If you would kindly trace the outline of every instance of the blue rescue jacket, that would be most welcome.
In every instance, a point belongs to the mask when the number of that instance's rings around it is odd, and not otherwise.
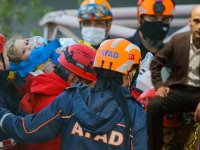
[[[114,99],[110,90],[109,89],[102,91],[95,91],[87,86],[81,84],[77,84],[69,88],[68,88],[60,95],[46,108],[38,114],[34,114],[26,115],[25,117],[17,116],[11,113],[7,109],[1,108],[0,111],[0,126],[5,133],[16,140],[18,142],[27,143],[27,144],[31,143],[44,142],[56,136],[60,133],[62,134],[62,150],[111,150],[125,150],[124,141],[128,140],[130,145],[130,149],[139,150],[147,150],[146,115],[146,114],[142,107],[135,101],[129,93],[128,90],[122,87],[122,89],[127,99],[130,112],[133,124],[130,137],[125,137],[125,126],[124,115],[122,110]]]

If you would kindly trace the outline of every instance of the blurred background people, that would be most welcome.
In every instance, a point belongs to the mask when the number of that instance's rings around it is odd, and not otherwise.
[[[138,17],[139,27],[136,32],[132,37],[128,38],[128,40],[137,45],[141,50],[142,60],[141,67],[139,76],[136,82],[136,87],[143,91],[149,90],[149,89],[153,88],[153,86],[151,82],[151,74],[149,69],[150,63],[154,57],[155,54],[164,46],[163,41],[167,34],[169,30],[172,19],[174,15],[175,4],[173,0],[138,0],[137,11]]]
[[[13,82],[8,81],[9,69],[9,61],[7,55],[7,49],[5,48],[5,44],[6,40],[4,35],[0,33],[0,106],[3,107],[7,107],[12,113],[17,114],[17,108],[19,103],[22,96],[23,95],[19,94],[17,90],[12,83]],[[18,150],[18,146],[15,145],[16,143],[13,139],[8,137],[1,129],[0,131],[0,149],[13,150]]]
[[[105,41],[104,40],[109,38],[108,34],[110,30],[112,21],[112,14],[110,5],[107,0],[83,0],[83,1],[79,9],[78,10],[78,16],[80,25],[81,33],[83,40],[84,40],[90,43],[93,47],[98,48],[101,42]]]

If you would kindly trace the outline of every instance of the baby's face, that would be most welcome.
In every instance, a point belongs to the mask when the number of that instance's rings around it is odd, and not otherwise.
[[[34,48],[34,44],[31,42],[29,42],[29,39],[17,39],[15,42],[14,47],[13,51],[14,49],[16,53],[21,59],[22,60],[27,60],[29,57],[30,53]]]

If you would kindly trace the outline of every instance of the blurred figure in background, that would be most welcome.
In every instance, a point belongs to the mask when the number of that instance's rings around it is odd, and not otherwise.
[[[170,24],[174,15],[175,4],[173,0],[138,0],[138,17],[139,27],[136,32],[132,37],[128,38],[128,40],[137,45],[141,50],[142,60],[140,72],[139,76],[136,82],[136,87],[143,91],[149,90],[149,89],[153,88],[153,86],[151,82],[151,74],[149,69],[150,63],[153,59],[155,54],[164,46],[163,41],[167,34],[169,30]]]
[[[106,1],[108,0],[83,0],[83,1],[79,9],[78,10],[78,17],[79,19],[81,32],[83,40],[84,40],[90,43],[93,47],[98,48],[101,42],[105,41],[104,40],[109,38],[108,35],[109,32],[111,27],[112,19],[112,14],[110,4]]]

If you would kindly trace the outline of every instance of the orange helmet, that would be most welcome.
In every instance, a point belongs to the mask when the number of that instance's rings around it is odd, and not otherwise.
[[[138,16],[140,16],[144,14],[151,15],[156,15],[173,16],[174,14],[174,10],[175,4],[173,0],[138,0]]]
[[[81,5],[78,11],[78,18],[81,20],[93,20],[98,19],[107,20],[112,19],[112,16],[110,4],[106,1],[108,0],[84,0]]]
[[[58,59],[59,63],[64,67],[75,74],[85,79],[92,81],[96,81],[96,75],[94,70],[92,66],[95,56],[96,53],[94,49],[89,46],[87,46],[83,44],[75,44],[71,46],[70,46],[62,53]]]
[[[110,70],[124,74],[128,74],[133,68],[133,65],[138,64],[140,64],[141,55],[140,50],[137,46],[126,40],[121,38],[117,38],[119,39],[113,39],[107,40],[102,43],[97,51],[93,67],[94,66],[96,68],[101,68]]]
[[[4,35],[0,33],[0,55],[3,51],[4,46],[5,42],[5,38]]]

